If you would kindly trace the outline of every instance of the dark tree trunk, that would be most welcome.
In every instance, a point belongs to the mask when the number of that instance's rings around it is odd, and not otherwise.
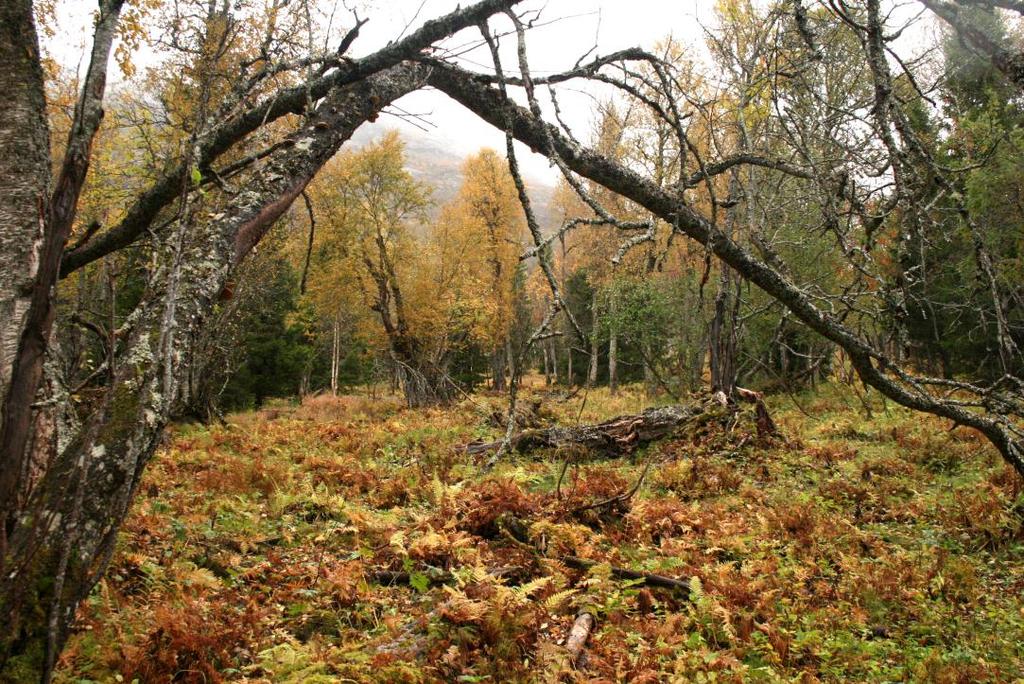
[[[612,330],[609,337],[608,358],[608,372],[609,376],[608,381],[609,390],[612,395],[616,395],[618,391],[618,338],[617,331]]]
[[[589,385],[592,386],[596,384],[598,372],[599,352],[599,297],[595,289],[592,299],[591,315],[592,321],[590,335],[590,356],[587,380]]]
[[[503,392],[506,390],[506,371],[507,367],[503,345],[495,347],[492,351],[491,356],[492,388],[496,391]]]
[[[613,291],[609,303],[611,327],[609,334],[608,359],[608,382],[610,393],[615,396],[618,391],[618,328],[616,320],[617,306],[615,292]]]
[[[731,270],[726,264],[721,264],[721,270],[712,319],[709,330],[709,351],[712,392],[721,392],[730,398],[733,394],[737,379],[737,345],[735,308],[733,300]]]
[[[549,348],[546,343],[541,347],[543,364],[543,372],[545,380],[545,386],[551,386],[551,365],[549,355]]]

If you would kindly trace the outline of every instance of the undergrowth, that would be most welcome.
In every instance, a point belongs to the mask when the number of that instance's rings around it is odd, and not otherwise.
[[[812,395],[769,402],[783,437],[765,441],[745,425],[695,431],[621,459],[598,463],[568,452],[507,459],[489,472],[461,447],[500,434],[488,417],[501,405],[498,397],[475,397],[449,409],[407,410],[394,401],[342,396],[231,417],[227,427],[178,426],[151,466],[106,577],[84,606],[62,663],[58,681],[194,682],[889,681],[966,682],[1019,680],[1024,674],[1024,497],[1021,480],[978,435],[891,405],[876,405],[869,420],[843,388],[827,387]],[[643,394],[629,388],[612,398],[602,389],[564,402],[548,396],[543,404],[561,423],[588,422],[644,408]],[[571,668],[561,644],[581,609],[597,616],[582,669]],[[613,567],[694,578],[689,598],[615,577]],[[624,503],[587,508],[632,487],[648,458],[654,465],[635,497]],[[564,564],[566,555],[597,562],[586,571]]]

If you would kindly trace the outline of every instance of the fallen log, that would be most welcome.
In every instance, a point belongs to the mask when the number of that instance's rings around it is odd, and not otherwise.
[[[524,430],[512,436],[512,448],[521,453],[528,453],[537,449],[563,447],[573,445],[578,446],[602,456],[612,457],[631,453],[644,444],[671,436],[684,424],[701,416],[719,415],[725,408],[709,402],[701,402],[688,405],[674,405],[647,409],[639,414],[621,416],[596,424],[568,427],[556,426],[545,428]],[[501,441],[486,443],[471,443],[465,449],[472,454],[483,453],[499,448]]]
[[[736,415],[737,405],[721,391],[690,403],[650,408],[638,414],[622,415],[600,423],[567,427],[557,426],[524,429],[511,437],[511,449],[523,454],[541,449],[573,446],[584,449],[599,457],[611,458],[629,454],[645,444],[672,436],[685,425],[696,422],[703,423]],[[777,435],[777,428],[768,411],[761,393],[737,387],[733,398],[755,405],[756,426],[759,436]],[[479,454],[497,450],[503,442],[499,440],[491,442],[472,442],[465,447],[468,454]]]

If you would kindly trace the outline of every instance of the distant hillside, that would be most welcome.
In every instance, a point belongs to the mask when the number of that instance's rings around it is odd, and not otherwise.
[[[465,157],[453,150],[442,136],[405,127],[399,130],[406,145],[406,167],[416,179],[431,186],[434,190],[432,195],[435,207],[439,207],[456,196],[462,182],[461,170]],[[552,206],[554,188],[547,182],[526,176],[525,179],[534,209],[543,232],[547,233],[554,230]],[[373,125],[359,128],[351,141],[355,147],[362,147],[374,141],[394,126]]]

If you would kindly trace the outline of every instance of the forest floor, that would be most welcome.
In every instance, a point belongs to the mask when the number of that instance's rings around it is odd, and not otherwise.
[[[57,681],[219,682],[872,681],[1021,681],[1024,669],[1024,485],[976,433],[875,400],[871,418],[850,388],[835,386],[797,397],[768,399],[782,437],[762,440],[747,421],[728,430],[706,427],[611,461],[579,460],[558,484],[564,453],[509,457],[489,472],[461,447],[502,433],[487,420],[502,398],[478,396],[445,410],[407,410],[394,401],[354,396],[316,398],[299,407],[279,407],[229,417],[229,426],[177,425],[149,469],[109,571],[80,614]],[[555,422],[589,422],[643,409],[640,390],[628,388],[613,398],[603,389],[566,400],[531,389]],[[612,566],[691,579],[689,595],[616,577]],[[563,642],[581,610],[597,617],[577,668],[570,663]],[[579,510],[630,488],[648,459],[655,465],[628,504]],[[565,564],[568,555],[598,561],[587,571]],[[520,542],[509,526],[522,522],[531,543]]]

